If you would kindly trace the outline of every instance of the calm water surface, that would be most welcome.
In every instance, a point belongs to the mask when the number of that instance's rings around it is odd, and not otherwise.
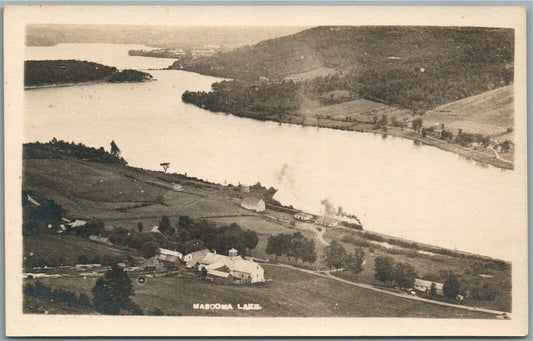
[[[417,146],[411,140],[375,135],[264,122],[209,112],[181,102],[181,93],[186,90],[208,90],[216,78],[182,71],[149,71],[158,81],[149,83],[101,84],[31,90],[25,91],[25,141],[48,141],[55,138],[109,148],[109,142],[114,139],[131,166],[160,170],[160,162],[171,162],[170,172],[184,173],[218,183],[253,184],[259,181],[264,185],[278,187],[277,200],[317,214],[325,212],[321,202],[326,197],[335,207],[342,206],[344,211],[358,215],[366,229],[427,243],[507,259],[514,246],[507,229],[514,224],[521,224],[520,204],[522,199],[512,194],[520,184],[512,172],[484,166],[429,146]],[[170,65],[173,60],[127,56],[127,50],[143,46],[97,44],[63,44],[53,47],[28,47],[27,59],[61,59],[75,58],[98,62],[120,68],[161,68]]]

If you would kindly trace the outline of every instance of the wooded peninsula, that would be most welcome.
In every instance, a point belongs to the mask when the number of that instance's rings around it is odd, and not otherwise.
[[[92,62],[75,60],[43,60],[37,61],[33,60],[31,61],[25,61],[24,76],[24,84],[25,88],[48,86],[74,84],[92,82],[105,82],[112,83],[152,81],[153,77],[148,73],[135,70],[127,69],[120,71],[116,68]]]

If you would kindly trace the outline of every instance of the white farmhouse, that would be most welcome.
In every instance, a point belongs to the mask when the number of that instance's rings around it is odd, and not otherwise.
[[[303,221],[310,221],[314,218],[313,215],[306,213],[302,212],[301,212],[294,214],[295,219]]]
[[[254,197],[245,197],[242,201],[240,206],[246,209],[251,210],[258,212],[263,212],[266,210],[266,206],[264,201],[262,199]]]

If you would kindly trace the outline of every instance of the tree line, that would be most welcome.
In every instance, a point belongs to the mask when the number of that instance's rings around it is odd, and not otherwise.
[[[350,252],[346,251],[342,244],[336,241],[332,241],[329,246],[326,247],[324,251],[324,260],[327,266],[331,269],[331,268],[346,270],[351,272],[354,274],[360,274],[363,270],[363,265],[365,258],[365,252],[360,248],[356,248],[354,252]]]
[[[267,241],[266,252],[275,256],[277,261],[279,256],[286,256],[289,260],[293,257],[296,261],[301,260],[305,263],[313,264],[317,259],[314,241],[311,239],[306,238],[299,232],[292,233],[294,234],[284,233],[270,236]]]
[[[244,229],[235,223],[218,227],[213,223],[203,220],[196,221],[187,216],[183,216],[179,217],[177,224],[173,224],[168,216],[162,216],[159,221],[158,226],[159,233],[142,233],[144,227],[142,223],[137,223],[137,228],[116,228],[108,234],[109,238],[112,243],[138,249],[145,258],[149,258],[157,254],[159,248],[164,248],[177,250],[185,254],[206,248],[213,250],[221,254],[226,254],[231,248],[235,248],[243,255],[249,255],[253,249],[257,246],[258,241],[258,237],[255,231]]]
[[[44,143],[37,142],[31,143],[25,143],[23,146],[23,159],[41,159],[58,158],[64,155],[77,159],[101,163],[110,163],[127,165],[127,162],[121,156],[121,151],[113,140],[110,144],[110,152],[106,151],[103,147],[96,148],[92,147],[88,147],[82,143],[68,142],[63,140],[59,140],[54,137],[51,141]]]

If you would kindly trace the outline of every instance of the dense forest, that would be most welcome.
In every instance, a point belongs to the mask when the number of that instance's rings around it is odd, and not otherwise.
[[[510,29],[459,27],[405,27],[383,26],[340,27],[334,26],[312,28],[290,36],[264,41],[250,47],[243,47],[227,53],[187,60],[180,60],[173,67],[210,75],[255,82],[261,79],[267,79],[280,86],[277,82],[289,76],[323,68],[333,69],[336,74],[306,80],[304,86],[306,94],[316,97],[333,90],[343,90],[351,93],[347,98],[360,97],[415,110],[427,110],[448,102],[471,96],[510,84],[513,80],[514,32]]]
[[[276,119],[280,116],[287,115],[295,112],[299,108],[299,104],[296,98],[299,85],[291,81],[286,81],[277,83],[265,82],[250,83],[243,81],[224,81],[212,84],[212,92],[195,92],[185,91],[182,95],[183,102],[194,104],[200,107],[213,111],[231,113],[236,115],[254,118],[262,120],[271,119]]]
[[[79,83],[96,81],[117,82],[139,82],[152,80],[152,76],[147,73],[134,70],[126,70],[120,71],[116,68],[92,62],[73,60],[44,60],[42,61],[25,61],[24,80],[24,86],[34,86],[60,84]]]

